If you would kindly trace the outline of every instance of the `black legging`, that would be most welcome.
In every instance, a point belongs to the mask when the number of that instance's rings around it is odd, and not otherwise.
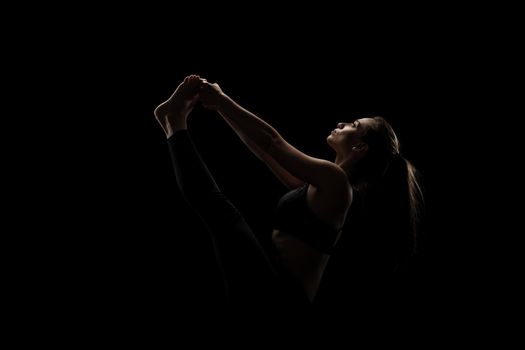
[[[303,293],[289,280],[289,276],[284,276],[280,268],[274,266],[252,231],[240,213],[224,194],[220,190],[196,149],[187,130],[178,130],[168,139],[168,143],[175,171],[178,186],[184,198],[202,219],[212,236],[225,278],[225,295],[230,302],[253,303],[261,305],[278,302],[304,304],[306,299]]]

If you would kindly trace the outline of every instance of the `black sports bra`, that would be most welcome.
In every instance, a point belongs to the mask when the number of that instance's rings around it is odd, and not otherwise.
[[[327,223],[316,216],[308,206],[306,198],[308,183],[303,186],[295,189],[285,194],[278,203],[275,216],[274,228],[301,240],[313,247],[327,254],[331,254],[338,235],[337,231]]]

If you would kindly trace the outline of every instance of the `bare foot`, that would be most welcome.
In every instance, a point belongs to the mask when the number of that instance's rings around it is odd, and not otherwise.
[[[205,81],[196,75],[190,75],[185,78],[168,100],[162,103],[155,109],[154,113],[156,118],[168,137],[172,135],[175,130],[183,128],[186,128],[186,119],[196,103],[199,97],[198,93],[201,85]]]

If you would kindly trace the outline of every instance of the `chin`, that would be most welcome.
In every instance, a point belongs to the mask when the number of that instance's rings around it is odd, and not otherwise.
[[[332,135],[329,135],[326,139],[327,144],[332,148],[333,148],[333,141],[334,143]]]

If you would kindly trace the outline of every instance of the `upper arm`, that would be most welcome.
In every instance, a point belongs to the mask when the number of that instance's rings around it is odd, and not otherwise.
[[[279,164],[275,159],[268,155],[269,154],[264,153],[261,157],[261,159],[268,167],[277,178],[289,189],[294,189],[299,187],[303,185],[304,181],[298,178],[292,174]]]
[[[272,141],[267,152],[277,163],[294,176],[318,188],[324,188],[331,189],[341,188],[340,186],[347,186],[347,175],[339,166],[332,162],[326,160],[308,156],[291,145],[279,136]]]

